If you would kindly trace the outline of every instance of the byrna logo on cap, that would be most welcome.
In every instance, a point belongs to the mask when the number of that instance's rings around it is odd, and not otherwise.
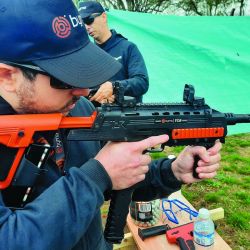
[[[64,17],[60,16],[55,18],[54,19],[52,23],[52,27],[54,32],[57,36],[61,38],[65,38],[69,36],[71,32],[71,27],[69,21]]]
[[[94,87],[109,79],[120,70],[121,65],[117,62],[109,55],[89,40],[88,34],[74,3],[70,0],[9,0],[0,0],[0,60],[3,61],[17,62],[25,64],[33,64],[39,67],[49,74],[62,81],[72,86],[80,88],[89,88]],[[39,9],[39,15],[36,14]]]
[[[71,24],[73,28],[77,27],[78,25],[83,26],[82,20],[80,16],[73,16],[69,15],[69,20],[66,17],[66,15],[62,16],[59,16],[54,18],[52,22],[52,27],[55,34],[60,38],[67,38],[71,33]],[[70,22],[68,21],[70,20]]]

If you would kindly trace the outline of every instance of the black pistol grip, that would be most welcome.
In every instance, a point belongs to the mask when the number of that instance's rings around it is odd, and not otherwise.
[[[133,188],[129,188],[127,189],[116,191],[112,191],[110,205],[107,219],[104,232],[104,236],[107,241],[114,244],[120,244],[124,237],[124,228],[126,224],[126,221],[129,210],[129,205],[131,201],[131,197],[134,189]]]
[[[198,162],[200,159],[201,158],[197,155],[195,155],[194,158],[193,173],[193,177],[199,179],[200,179],[197,172],[196,173],[196,169],[198,166]],[[203,145],[206,149],[208,149],[214,145],[215,144],[207,144]]]
[[[200,179],[197,172],[196,173],[196,169],[198,166],[198,162],[200,159],[200,157],[196,155],[195,155],[194,159],[193,172],[193,177],[199,179]]]

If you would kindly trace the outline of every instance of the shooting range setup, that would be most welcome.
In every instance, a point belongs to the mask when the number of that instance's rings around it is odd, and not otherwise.
[[[215,16],[211,17],[205,16],[176,16],[158,15],[115,10],[111,10],[108,12],[109,27],[115,29],[138,46],[145,60],[148,69],[149,77],[149,89],[143,100],[145,102],[174,102],[182,99],[182,92],[184,84],[191,84],[195,87],[197,95],[205,98],[207,103],[216,108],[221,112],[244,113],[249,113],[250,107],[250,101],[249,97],[250,91],[250,18],[246,16],[237,17]],[[250,132],[250,128],[249,124],[242,124],[229,128],[229,134],[235,134],[239,133]]]
[[[243,114],[250,114],[250,49],[249,45],[250,39],[250,17],[235,17],[177,16],[157,15],[116,10],[111,10],[108,13],[109,27],[114,29],[136,44],[140,50],[145,60],[149,74],[150,83],[149,91],[144,95],[143,103],[155,103],[178,102],[183,99],[183,85],[192,84],[195,88],[197,96],[205,98],[206,104],[220,112]],[[143,223],[136,221],[134,216],[128,215],[124,239],[120,244],[115,244],[113,249],[126,250],[138,249],[143,250],[162,249],[194,249],[180,246],[176,239],[172,241],[168,238],[168,233],[177,228],[182,237],[190,237],[190,228],[193,228],[194,215],[196,210],[185,198],[179,190],[168,197],[169,201],[177,201],[171,212],[175,217],[171,217],[162,209],[157,208],[157,221],[152,224]],[[250,127],[249,123],[228,127],[228,135],[250,132]],[[232,249],[215,231],[215,240],[214,249]],[[224,209],[220,207],[209,211],[214,222],[224,218]],[[108,204],[105,204],[102,209],[103,222],[105,226],[108,211]],[[158,210],[162,215],[158,219]],[[178,204],[184,204],[185,209]]]

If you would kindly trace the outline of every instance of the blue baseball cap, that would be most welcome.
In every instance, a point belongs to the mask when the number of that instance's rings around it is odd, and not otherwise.
[[[0,62],[11,62],[35,65],[60,80],[73,86],[83,88],[90,88],[98,85],[108,80],[120,70],[121,65],[108,54],[90,41],[83,23],[75,6],[71,0],[11,0],[0,0]]]
[[[105,12],[105,10],[102,5],[98,2],[94,1],[84,1],[86,2],[81,2],[79,3],[79,7],[78,9],[79,13],[82,18],[85,18],[95,13],[101,13]]]

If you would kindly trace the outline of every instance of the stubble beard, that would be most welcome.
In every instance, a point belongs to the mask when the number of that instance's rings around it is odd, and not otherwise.
[[[39,114],[60,113],[64,113],[66,116],[69,112],[69,110],[67,110],[67,107],[72,104],[77,102],[78,101],[80,97],[73,96],[71,100],[69,100],[60,110],[52,109],[45,104],[38,106],[38,105],[34,97],[35,95],[35,90],[34,83],[30,82],[26,82],[21,85],[17,92],[18,100],[18,105],[17,112],[20,114]]]
[[[23,114],[27,114],[40,113],[39,111],[35,109],[36,104],[33,97],[34,97],[35,91],[34,87],[34,83],[30,82],[24,82],[17,91],[18,103],[18,107],[17,109],[18,113]]]

